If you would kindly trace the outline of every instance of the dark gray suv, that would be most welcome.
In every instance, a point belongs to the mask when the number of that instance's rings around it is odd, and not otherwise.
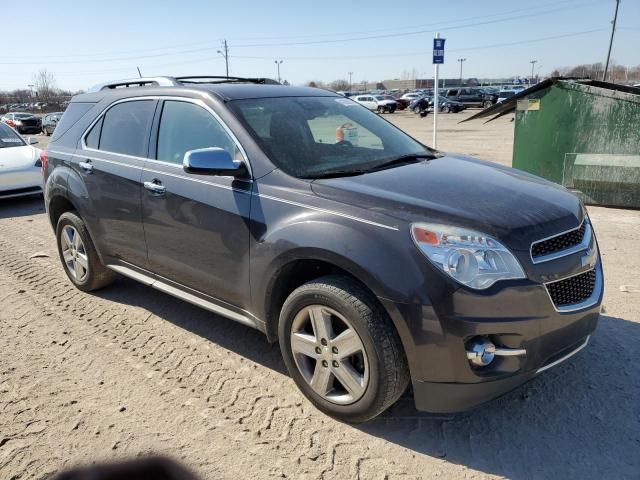
[[[105,286],[119,273],[265,333],[269,341],[279,341],[286,366],[299,388],[319,410],[345,421],[362,422],[379,414],[398,399],[411,380],[417,408],[434,412],[462,411],[501,395],[580,351],[597,325],[603,290],[602,270],[595,236],[582,202],[564,188],[519,171],[470,158],[446,155],[428,148],[354,101],[324,90],[275,85],[259,79],[200,77],[160,77],[109,84],[73,98],[43,156],[46,209],[55,232],[62,264],[71,282],[86,292]]]

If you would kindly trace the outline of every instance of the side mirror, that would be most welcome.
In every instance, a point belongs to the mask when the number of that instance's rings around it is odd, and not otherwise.
[[[39,143],[39,141],[37,139],[30,137],[27,138],[27,142],[29,145],[33,145]]]
[[[183,168],[185,172],[193,174],[241,177],[245,176],[247,172],[246,166],[241,162],[235,161],[227,151],[221,148],[214,147],[192,150],[185,153],[183,161]]]

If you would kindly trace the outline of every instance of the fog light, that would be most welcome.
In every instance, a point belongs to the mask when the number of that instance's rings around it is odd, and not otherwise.
[[[472,365],[480,367],[486,366],[493,362],[496,356],[503,357],[525,356],[527,352],[526,349],[520,348],[515,348],[497,347],[486,337],[474,337],[466,344],[466,352],[467,358]]]
[[[489,365],[494,360],[496,348],[494,344],[486,337],[476,337],[469,342],[468,342],[466,351],[467,357],[471,364],[475,366],[482,367]]]

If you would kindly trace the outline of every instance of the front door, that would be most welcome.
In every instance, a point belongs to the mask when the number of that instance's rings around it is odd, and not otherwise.
[[[143,220],[150,269],[159,276],[239,307],[246,307],[249,288],[249,219],[252,182],[231,177],[188,174],[182,168],[184,154],[190,150],[209,147],[222,147],[238,160],[244,160],[234,138],[213,112],[201,102],[184,100],[165,100],[159,107],[160,117],[154,128],[152,152],[143,172]]]

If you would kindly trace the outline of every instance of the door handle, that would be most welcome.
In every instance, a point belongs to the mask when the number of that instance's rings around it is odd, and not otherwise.
[[[162,185],[160,181],[156,179],[152,180],[154,181],[150,181],[144,182],[144,188],[151,192],[155,194],[164,194],[166,191],[166,187]]]
[[[79,167],[84,171],[87,173],[92,173],[93,169],[93,166],[89,160],[85,162],[79,162]]]

